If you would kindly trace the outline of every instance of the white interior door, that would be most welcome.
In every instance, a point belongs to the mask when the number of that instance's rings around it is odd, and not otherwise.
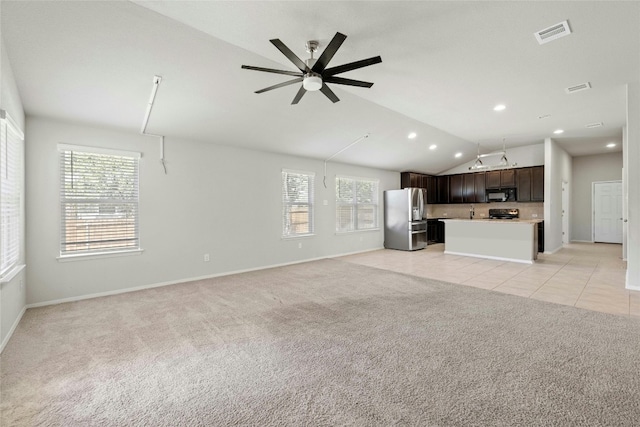
[[[622,184],[619,180],[611,182],[595,182],[593,186],[593,195],[594,217],[593,225],[594,229],[594,242],[617,243],[622,243]]]

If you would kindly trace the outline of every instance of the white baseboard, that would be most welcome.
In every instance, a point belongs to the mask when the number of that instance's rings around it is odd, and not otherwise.
[[[445,249],[444,254],[455,255],[478,258],[496,260],[503,261],[521,263],[528,264],[532,264],[535,262],[532,260],[525,260],[508,258],[491,256],[487,256],[474,254],[455,252],[447,251]]]
[[[544,254],[553,254],[557,252],[562,249],[563,249],[563,246],[561,246],[553,250],[549,251],[550,250],[546,250],[545,249]]]
[[[26,308],[33,308],[59,304],[113,295],[172,285],[189,282],[221,277],[255,271],[309,262],[323,259],[334,258],[384,249],[382,247],[365,250],[327,256],[322,257],[318,257],[301,260],[246,269],[225,272],[202,276],[181,279],[134,287],[127,288],[72,297],[27,304]]]
[[[9,341],[18,325],[24,314],[26,312],[27,306],[24,306],[14,322],[12,326],[7,335],[0,345],[0,353],[3,353],[2,352]]]

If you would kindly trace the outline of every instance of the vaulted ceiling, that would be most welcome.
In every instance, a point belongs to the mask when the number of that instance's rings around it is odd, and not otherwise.
[[[341,154],[334,160],[392,170],[411,170],[435,174],[474,158],[478,142],[484,153],[505,145],[509,147],[539,143],[552,136],[573,156],[606,152],[605,142],[620,142],[626,118],[625,84],[640,79],[640,4],[636,2],[492,2],[408,2],[170,1],[102,2],[1,2],[2,35],[27,114],[140,131],[155,74],[163,76],[147,131],[153,133],[239,147],[326,159],[367,133],[368,139]],[[289,104],[300,86],[293,85],[256,95],[253,91],[285,81],[290,77],[240,69],[242,64],[296,71],[294,66],[268,40],[278,38],[304,60],[306,40],[319,40],[321,52],[337,31],[349,36],[331,62],[332,66],[380,55],[383,63],[345,73],[341,76],[375,83],[371,89],[332,85],[341,102],[333,104],[319,92],[309,93],[296,105]],[[540,46],[533,33],[568,19],[572,34]],[[565,88],[589,81],[592,89],[566,94]],[[503,112],[492,111],[496,104],[507,105]],[[410,132],[418,133],[414,140],[406,139]],[[602,127],[590,128],[587,124],[602,123]],[[551,133],[563,128],[561,136]]]

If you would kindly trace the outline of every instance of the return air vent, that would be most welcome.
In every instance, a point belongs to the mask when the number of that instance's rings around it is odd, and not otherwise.
[[[589,82],[585,82],[580,84],[565,88],[565,93],[570,94],[581,91],[590,89],[591,87],[590,83]]]
[[[568,21],[564,21],[560,23],[544,29],[534,33],[534,35],[540,45],[544,44],[557,39],[571,34],[571,30],[569,26]]]
[[[585,125],[586,128],[595,128],[602,127],[603,125],[602,121],[597,123],[593,123]]]

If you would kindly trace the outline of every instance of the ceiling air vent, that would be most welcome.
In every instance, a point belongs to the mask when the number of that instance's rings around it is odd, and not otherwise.
[[[581,91],[590,89],[591,87],[590,82],[587,82],[565,88],[565,93],[570,94]]]
[[[597,123],[593,123],[585,125],[586,128],[595,128],[602,127],[603,125],[602,121]]]
[[[568,21],[564,21],[560,23],[544,29],[534,33],[534,35],[540,45],[544,44],[557,39],[571,34],[571,30],[569,26]]]

